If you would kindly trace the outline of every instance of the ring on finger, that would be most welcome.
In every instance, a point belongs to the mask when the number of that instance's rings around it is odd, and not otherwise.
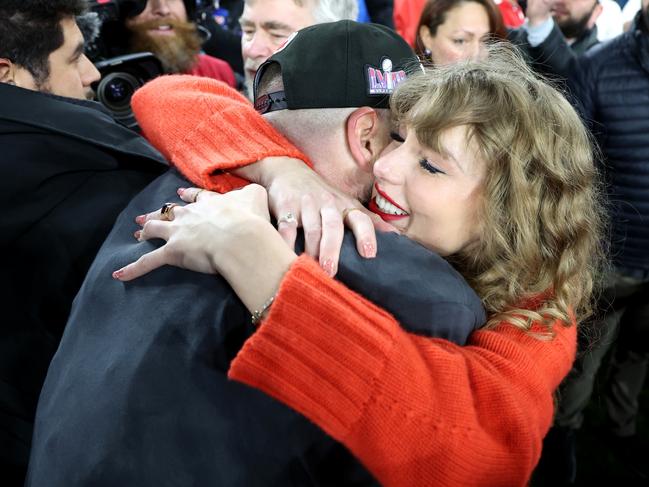
[[[350,213],[354,211],[363,211],[358,207],[349,207],[342,210],[342,220],[345,221],[345,220]]]
[[[166,221],[170,221],[174,219],[174,207],[179,206],[175,203],[165,203],[161,208],[160,210],[161,220]]]
[[[192,202],[197,202],[199,194],[205,190],[201,188],[202,189],[198,189],[198,190],[195,194]]]
[[[292,212],[287,212],[287,213],[278,218],[277,222],[278,224],[282,223],[293,224],[297,224],[297,220],[293,214]]]

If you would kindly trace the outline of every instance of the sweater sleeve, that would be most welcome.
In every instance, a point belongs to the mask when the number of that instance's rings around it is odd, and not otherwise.
[[[181,173],[195,185],[207,189],[224,192],[244,186],[247,181],[234,175],[224,172],[256,162],[266,157],[285,156],[300,159],[309,164],[308,159],[260,115],[246,98],[224,83],[211,79],[184,75],[161,76],[148,83],[136,92],[132,100],[132,107],[144,135]]]
[[[301,413],[351,450],[385,486],[458,485],[525,485],[540,456],[542,441],[551,424],[553,409],[553,392],[570,369],[576,349],[576,327],[557,324],[554,340],[541,340],[503,323],[498,329],[475,331],[468,346],[461,347],[444,340],[421,337],[406,333],[390,315],[328,277],[308,258],[300,257],[287,273],[267,319],[246,343],[232,364],[229,376],[267,393]]]

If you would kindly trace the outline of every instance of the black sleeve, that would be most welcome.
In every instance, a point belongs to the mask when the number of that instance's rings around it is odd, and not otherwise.
[[[459,273],[443,258],[406,237],[390,233],[377,233],[378,255],[375,259],[363,259],[357,252],[353,235],[347,230],[342,248],[337,279],[353,290],[391,313],[406,331],[420,335],[443,338],[463,345],[471,332],[485,323],[486,317],[481,301]]]

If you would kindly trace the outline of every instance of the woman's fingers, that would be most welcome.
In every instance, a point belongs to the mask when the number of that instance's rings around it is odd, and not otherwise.
[[[322,233],[320,242],[319,257],[320,266],[332,277],[337,273],[339,259],[344,233],[344,228],[342,215],[335,204],[333,198],[329,198],[322,207],[320,211],[320,215],[322,224]]]
[[[142,241],[159,238],[168,241],[171,235],[171,223],[167,221],[155,220],[150,220],[145,222],[141,230],[135,233],[139,241]]]
[[[376,256],[377,250],[377,246],[376,235],[373,222],[371,218],[364,209],[358,208],[353,208],[346,211],[344,217],[344,222],[352,231],[355,237],[357,250],[361,256],[368,258],[372,258]]]
[[[301,211],[302,223],[305,241],[305,252],[312,257],[317,258],[320,252],[320,242],[322,234],[321,216],[319,209],[316,205],[315,201],[311,195],[307,194],[302,197]]]
[[[208,195],[212,195],[219,194],[201,188],[193,187],[188,188],[179,188],[177,193],[182,200],[188,203],[196,203],[199,199]]]
[[[168,264],[166,257],[165,247],[164,246],[143,255],[136,261],[114,272],[113,277],[121,281],[130,281],[146,274],[164,265]]]

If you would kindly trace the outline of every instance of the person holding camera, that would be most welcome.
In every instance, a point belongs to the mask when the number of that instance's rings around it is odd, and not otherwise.
[[[125,26],[130,34],[130,51],[135,52],[152,52],[160,61],[166,74],[188,74],[212,78],[226,83],[230,86],[236,87],[235,77],[232,68],[223,60],[201,53],[202,40],[195,23],[189,21],[195,17],[195,0],[147,0],[144,8],[140,13],[125,20]]]
[[[0,3],[0,160],[3,211],[1,247],[5,259],[1,271],[0,305],[3,311],[3,325],[0,331],[0,470],[4,486],[22,485],[28,459],[36,405],[49,363],[56,350],[74,298],[90,264],[118,214],[133,196],[167,168],[165,159],[138,134],[116,123],[100,105],[85,99],[92,96],[91,85],[99,79],[98,71],[84,54],[84,40],[75,18],[86,10],[85,0],[7,0]]]

